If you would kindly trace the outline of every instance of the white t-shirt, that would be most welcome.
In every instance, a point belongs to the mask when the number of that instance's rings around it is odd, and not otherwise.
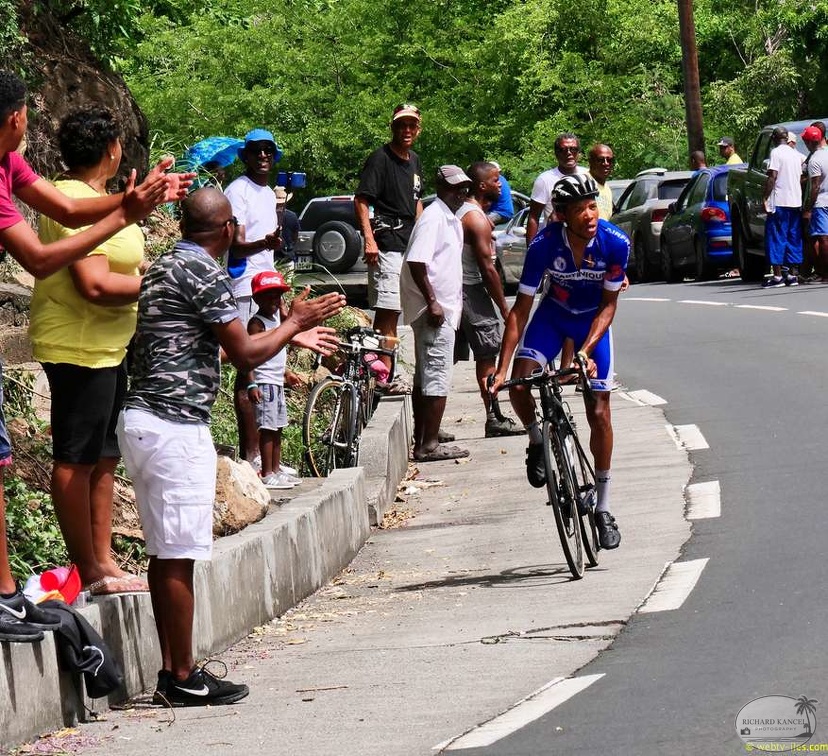
[[[248,242],[260,240],[278,229],[275,192],[268,186],[262,186],[254,182],[246,176],[241,176],[232,182],[224,192],[231,204],[233,213],[240,225],[245,226],[245,238]],[[230,275],[234,297],[251,296],[251,280],[257,272],[274,270],[274,250],[266,249],[244,258],[234,258],[228,252],[228,271]]]
[[[818,149],[813,152],[808,163],[808,173],[809,179],[816,176],[821,176],[818,194],[814,203],[814,207],[828,207],[828,148],[824,147]]]
[[[409,325],[426,311],[427,303],[411,274],[408,262],[425,263],[427,276],[438,302],[443,309],[446,321],[455,329],[459,327],[462,310],[462,261],[463,232],[461,222],[441,199],[437,198],[423,212],[415,224],[404,256],[400,281],[400,291],[404,322]]]
[[[802,160],[799,152],[786,144],[782,144],[771,150],[768,170],[777,172],[775,184],[770,198],[772,207],[800,208],[802,204],[802,195],[801,190]]]
[[[544,204],[544,213],[547,218],[552,217],[553,209],[551,198],[552,190],[559,179],[568,174],[563,174],[557,166],[544,172],[539,175],[534,182],[531,197],[532,201]],[[589,173],[587,169],[581,166],[577,166],[575,174],[584,174]]]
[[[284,375],[286,366],[287,348],[285,347],[267,361],[253,370],[253,377],[256,383],[267,384],[272,384],[280,386],[284,386]],[[280,324],[280,315],[277,310],[272,319],[258,312],[251,317],[258,318],[264,326],[266,331],[278,328]]]

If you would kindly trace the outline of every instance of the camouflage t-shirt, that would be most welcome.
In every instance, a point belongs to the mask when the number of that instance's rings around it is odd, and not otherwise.
[[[239,316],[227,274],[214,259],[196,244],[182,240],[168,253],[160,257],[145,274],[139,295],[137,328],[135,337],[131,387],[125,403],[125,407],[140,409],[174,422],[189,423],[209,423],[211,409],[220,386],[219,343],[209,324],[230,322]]]

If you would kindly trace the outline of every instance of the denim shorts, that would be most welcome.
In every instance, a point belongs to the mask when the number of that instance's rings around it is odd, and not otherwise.
[[[12,462],[12,450],[3,410],[3,403],[4,399],[2,383],[2,363],[0,363],[0,468],[10,465]]]

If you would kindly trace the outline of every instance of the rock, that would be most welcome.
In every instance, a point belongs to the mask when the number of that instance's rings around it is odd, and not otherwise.
[[[217,465],[216,496],[213,513],[213,532],[216,537],[230,535],[263,518],[270,504],[270,495],[253,468],[246,462],[238,463],[224,456],[219,456]]]

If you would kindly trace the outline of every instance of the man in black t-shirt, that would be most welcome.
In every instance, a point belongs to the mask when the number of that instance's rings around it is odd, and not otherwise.
[[[355,208],[358,222],[365,241],[364,257],[369,273],[369,303],[375,310],[374,328],[384,335],[396,337],[398,320],[401,309],[399,293],[399,278],[403,256],[415,221],[422,211],[421,196],[422,191],[420,159],[411,148],[420,133],[420,110],[411,104],[401,104],[394,109],[391,122],[392,140],[369,155],[361,173],[355,199]]]

